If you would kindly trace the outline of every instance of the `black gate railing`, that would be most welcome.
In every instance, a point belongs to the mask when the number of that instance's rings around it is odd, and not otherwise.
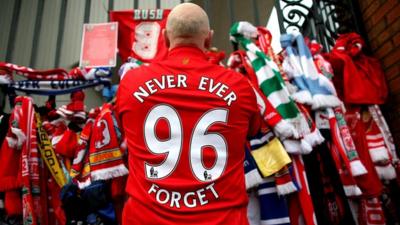
[[[361,19],[361,15],[358,4],[355,0],[275,0],[275,6],[277,10],[278,19],[281,33],[291,32],[293,30],[299,30],[304,35],[316,40],[321,43],[326,51],[330,50],[334,44],[334,40],[342,33],[353,32],[357,32],[366,40],[365,30]]]

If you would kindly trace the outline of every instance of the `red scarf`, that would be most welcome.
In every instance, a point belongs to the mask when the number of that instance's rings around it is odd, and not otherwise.
[[[9,121],[9,128],[5,139],[2,144],[0,152],[0,192],[5,192],[5,199],[4,205],[7,215],[14,216],[18,216],[22,215],[22,202],[20,193],[20,189],[22,186],[22,174],[21,170],[22,154],[21,148],[26,139],[25,135],[22,132],[19,125],[19,121],[22,116],[22,111],[20,106],[15,107],[11,113]]]
[[[288,197],[289,203],[289,210],[290,220],[292,225],[317,225],[317,223],[315,215],[314,208],[309,190],[307,181],[306,172],[304,168],[304,164],[301,155],[292,155],[293,166],[296,178],[296,180],[300,187],[300,190],[296,193]]]
[[[369,112],[365,110],[364,114],[368,114],[368,118],[363,120],[366,130],[365,137],[368,149],[371,159],[375,166],[375,169],[380,179],[385,180],[391,180],[396,178],[396,173],[395,169],[392,164],[393,157],[388,147],[385,142],[383,135],[380,130],[377,124],[371,116]]]
[[[22,179],[23,185],[22,190],[23,220],[24,224],[30,224],[35,225],[41,222],[40,218],[41,214],[40,200],[39,175],[37,144],[36,127],[32,98],[20,96],[16,98],[16,108],[19,108],[22,112],[22,116],[19,121],[19,125],[22,131],[26,136],[26,140],[22,147]]]
[[[362,51],[364,44],[364,42],[358,34],[354,33],[347,33],[339,36],[331,53],[325,55],[327,59],[331,64],[335,72],[334,82],[337,84],[336,87],[343,87],[343,93],[339,93],[339,97],[347,104],[380,104],[384,103],[387,97],[388,91],[384,74],[380,64],[378,60],[374,58],[366,56]]]
[[[78,184],[79,188],[83,189],[91,184],[90,174],[89,153],[89,145],[93,127],[94,122],[94,118],[90,118],[85,125],[79,137],[78,146],[71,168],[70,173],[71,178]]]
[[[362,199],[361,199],[359,207],[359,217],[358,219],[359,225],[386,225],[384,213],[382,209],[380,200],[379,199],[375,197],[376,198]]]
[[[92,181],[99,180],[106,180],[122,176],[127,175],[128,171],[123,162],[123,153],[120,148],[121,137],[118,136],[119,129],[112,112],[112,104],[104,104],[99,115],[94,122],[94,125],[92,129],[92,135],[90,140],[89,157],[91,176]]]
[[[35,70],[30,68],[9,63],[0,62],[0,75],[8,75],[12,77],[13,72],[16,72],[17,75],[20,75],[25,77],[30,80],[58,80],[73,79],[77,77],[72,77],[68,75],[68,72],[63,69],[38,70]]]
[[[348,131],[344,132],[343,128],[348,128],[344,127],[342,123],[342,129],[339,128],[338,122],[333,111],[330,111],[329,115],[329,122],[332,139],[332,143],[329,144],[329,148],[334,162],[337,170],[339,174],[343,187],[346,196],[358,196],[362,194],[361,190],[357,185],[356,181],[353,176],[355,175],[352,173],[351,164],[348,158],[348,154],[346,153],[346,149],[354,151],[356,150],[353,146],[351,137],[352,136],[348,137]],[[343,137],[342,134],[347,135]],[[358,161],[358,157],[356,153],[357,159]]]
[[[382,184],[375,169],[375,167],[371,159],[369,152],[368,147],[365,136],[366,130],[361,118],[361,109],[358,107],[351,107],[347,106],[346,108],[347,110],[345,115],[347,123],[349,128],[357,150],[360,159],[363,164],[366,168],[368,172],[367,174],[355,177],[357,184],[360,188],[362,192],[364,197],[375,197],[379,196],[382,192]]]

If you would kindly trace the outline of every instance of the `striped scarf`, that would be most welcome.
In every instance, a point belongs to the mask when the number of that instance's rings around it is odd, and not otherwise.
[[[305,42],[303,36],[299,33],[294,34],[286,34],[281,37],[281,44],[283,48],[285,48],[287,55],[284,60],[283,65],[285,71],[292,79],[294,83],[298,88],[299,90],[291,96],[297,101],[297,102],[310,105],[314,109],[339,106],[341,102],[336,95],[335,88],[329,79],[319,73],[314,63],[313,58],[309,49]]]
[[[261,224],[276,225],[290,225],[291,223],[289,216],[288,207],[286,203],[286,199],[283,197],[278,195],[277,190],[275,183],[274,178],[268,178],[264,179],[263,183],[259,186],[258,190],[258,194],[260,203],[260,214]]]
[[[230,34],[232,41],[240,44],[244,48],[257,77],[260,88],[267,98],[282,117],[293,125],[299,130],[302,130],[302,125],[308,128],[307,124],[305,124],[297,107],[289,95],[284,82],[279,72],[277,65],[248,38],[252,36],[255,37],[257,34],[257,29],[248,22],[237,22],[231,27]]]
[[[249,141],[249,156],[246,156],[246,160],[248,157],[254,161],[254,166],[260,170],[260,172],[257,170],[257,174],[256,175],[260,176],[260,173],[265,176],[266,175],[271,175],[270,171],[274,173],[276,187],[278,195],[286,195],[297,191],[298,189],[294,183],[291,175],[289,171],[288,162],[290,162],[290,158],[287,158],[288,161],[283,160],[289,156],[281,156],[286,154],[285,152],[279,151],[279,145],[273,145],[265,148],[269,143],[274,142],[279,142],[270,130],[265,132],[260,132]],[[251,185],[258,186],[261,182],[259,178],[254,176],[248,168],[252,168],[248,165],[247,170],[245,166],[246,178],[253,178],[252,182],[245,183]],[[263,161],[267,155],[275,155],[269,158],[276,163],[266,163],[265,160]]]
[[[22,189],[23,223],[26,225],[35,225],[41,222],[40,192],[39,171],[39,161],[37,149],[36,132],[36,125],[34,115],[33,103],[31,98],[20,96],[16,98],[16,110],[21,110],[22,115],[18,122],[19,126],[26,137],[26,140],[22,146],[22,182],[23,184]]]
[[[387,123],[384,117],[383,116],[381,111],[378,105],[372,105],[368,107],[369,112],[371,115],[374,121],[378,127],[384,139],[385,144],[388,148],[393,158],[393,162],[395,163],[399,162],[399,158],[397,154],[392,135],[390,131]]]
[[[13,72],[17,75],[23,76],[30,80],[50,80],[54,81],[69,80],[73,79],[74,80],[93,80],[97,78],[111,78],[111,70],[108,68],[86,68],[82,69],[77,67],[68,72],[60,68],[44,70],[36,70],[28,67],[16,65],[10,63],[0,62],[0,76],[8,76],[9,82],[6,83],[11,83],[13,79]],[[0,79],[2,81],[6,79]]]
[[[128,170],[125,166],[123,160],[123,153],[120,147],[121,134],[119,130],[117,122],[114,117],[111,104],[104,104],[99,114],[95,120],[91,133],[89,149],[89,158],[91,178],[92,182],[98,180],[107,180],[118,177],[123,176],[128,174]]]
[[[283,139],[290,137],[296,136],[297,133],[293,125],[284,120],[271,103],[261,91],[258,85],[258,80],[253,68],[249,64],[245,51],[239,50],[232,53],[229,58],[227,63],[230,68],[236,71],[244,74],[249,80],[250,85],[251,85],[256,96],[258,107],[262,117],[264,118],[264,122],[270,127],[273,128],[275,134],[279,137]]]
[[[399,158],[397,154],[395,145],[394,144],[393,138],[385,119],[383,116],[381,111],[378,105],[373,105],[368,107],[369,112],[371,115],[374,121],[378,127],[383,137],[385,144],[389,150],[390,153],[392,157],[391,163],[392,163],[396,171],[398,184],[400,185],[400,163]]]
[[[313,203],[311,198],[310,191],[308,185],[307,177],[302,156],[300,155],[292,155],[293,167],[297,183],[300,188],[298,192],[288,197],[289,213],[290,215],[291,225],[317,225],[317,223]],[[303,223],[299,222],[302,221]]]
[[[262,181],[262,179],[261,175],[258,170],[256,163],[247,146],[245,148],[245,157],[244,166],[245,178],[246,190],[248,190],[258,186]]]
[[[396,173],[395,169],[392,164],[393,157],[389,149],[386,145],[384,138],[377,124],[371,116],[367,116],[370,118],[365,118],[363,121],[365,125],[366,129],[365,136],[367,146],[372,162],[374,163],[375,169],[380,179],[385,180],[391,180],[396,178]],[[364,112],[364,114],[369,114],[369,112]]]
[[[346,161],[345,165],[348,165],[348,169],[353,176],[358,176],[363,175],[367,173],[367,171],[365,167],[360,160],[353,140],[350,134],[350,131],[345,120],[343,110],[339,107],[332,109],[327,109],[328,113],[328,117],[332,120],[330,129],[332,134],[332,138],[338,150],[345,153],[344,156],[348,156],[342,159]]]
[[[74,156],[72,167],[71,165],[70,175],[73,180],[77,183],[79,188],[82,189],[90,185],[91,183],[90,175],[89,152],[89,144],[94,122],[94,118],[89,118],[80,134],[78,143],[78,147],[75,153],[75,158]]]
[[[318,132],[311,132],[309,124],[305,119],[293,100],[290,96],[288,90],[276,64],[249,39],[258,36],[257,30],[254,26],[247,22],[239,22],[232,25],[230,32],[231,40],[236,43],[239,43],[245,50],[248,58],[256,75],[259,87],[268,100],[285,121],[293,127],[294,127],[294,139],[286,139],[282,141],[286,149],[289,153],[300,154],[308,154],[316,143],[321,143],[323,140]]]
[[[332,116],[329,121],[331,128],[332,126],[331,132],[333,143],[328,143],[329,150],[339,175],[346,196],[360,196],[362,193],[355,180],[351,173],[350,165],[347,159],[346,154],[343,149],[338,140],[340,140],[339,135],[337,129],[336,121]]]

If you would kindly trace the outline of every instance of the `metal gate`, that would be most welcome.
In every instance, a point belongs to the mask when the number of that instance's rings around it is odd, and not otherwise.
[[[300,31],[303,35],[316,40],[323,45],[325,51],[329,51],[332,47],[339,34],[351,32],[358,32],[366,41],[367,39],[365,29],[362,23],[360,9],[357,1],[353,0],[276,0],[275,5],[277,12],[281,33],[286,33],[295,30]],[[366,43],[367,50],[369,48],[368,42]]]

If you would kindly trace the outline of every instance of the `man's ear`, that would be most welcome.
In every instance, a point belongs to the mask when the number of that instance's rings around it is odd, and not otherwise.
[[[212,30],[210,30],[206,39],[205,38],[204,47],[206,49],[208,49],[212,47],[212,39],[214,31]]]
[[[165,29],[163,29],[162,32],[163,38],[164,36],[165,43],[168,49],[170,46],[170,41],[167,34],[167,30]]]

